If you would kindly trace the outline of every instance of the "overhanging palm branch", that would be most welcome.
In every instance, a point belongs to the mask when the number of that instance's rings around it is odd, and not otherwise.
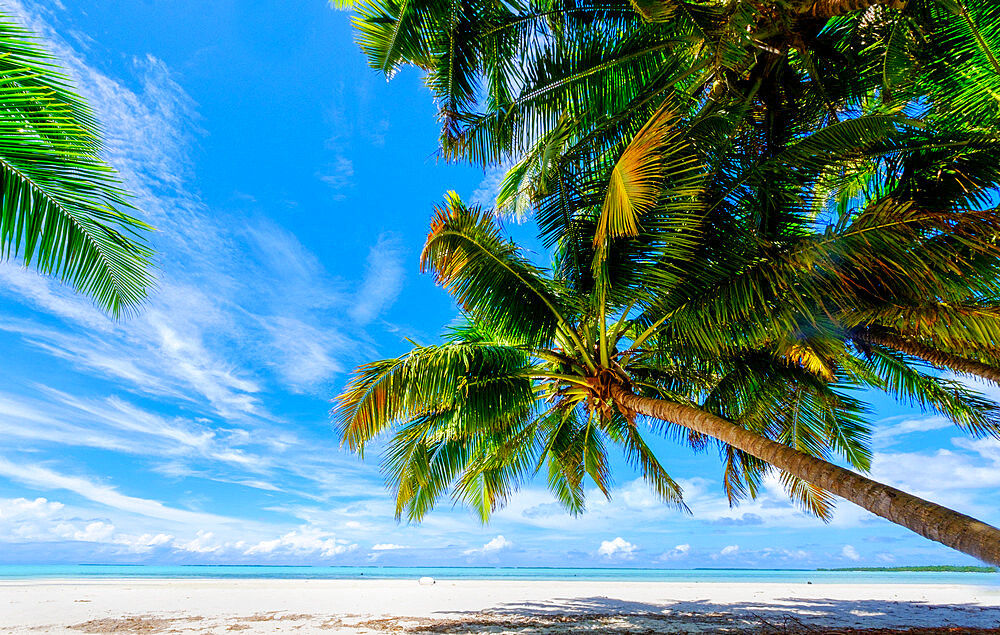
[[[0,179],[3,188],[0,203],[0,258],[16,258],[46,274],[53,274],[91,297],[114,317],[137,308],[152,285],[150,263],[152,252],[144,239],[150,227],[125,212],[132,208],[115,172],[101,160],[100,130],[89,109],[71,88],[50,57],[39,48],[28,32],[12,24],[8,17],[0,15]]]
[[[671,2],[486,5],[420,4],[366,6],[361,18],[362,47],[373,56],[424,67],[442,112],[444,156],[484,164],[512,164],[498,206],[534,215],[545,243],[556,251],[551,274],[520,258],[480,210],[467,210],[454,198],[435,224],[467,228],[469,236],[430,237],[424,261],[481,327],[528,350],[538,419],[511,425],[564,443],[511,455],[536,456],[558,498],[572,511],[582,510],[585,477],[607,493],[610,476],[602,459],[608,441],[621,443],[630,428],[668,435],[699,449],[717,438],[731,500],[755,495],[765,474],[777,468],[788,493],[804,509],[826,519],[835,493],[926,536],[992,562],[1000,562],[1000,531],[829,463],[834,457],[864,472],[870,456],[865,404],[847,393],[865,385],[942,413],[971,435],[998,434],[997,405],[957,383],[927,372],[928,355],[915,354],[914,341],[951,357],[990,366],[998,363],[989,321],[954,308],[993,307],[998,290],[997,218],[991,207],[998,184],[994,55],[1000,22],[996,8],[922,0],[905,3],[855,0],[765,4],[738,1],[723,5]],[[434,494],[467,481],[471,464],[497,466],[496,445],[468,442],[480,459],[444,463]],[[518,480],[506,472],[490,501],[502,501]],[[897,337],[896,346],[873,342],[872,335]],[[657,120],[667,111],[677,118],[668,129]],[[386,419],[386,433],[410,423]],[[665,165],[661,158],[676,154],[685,159]]]

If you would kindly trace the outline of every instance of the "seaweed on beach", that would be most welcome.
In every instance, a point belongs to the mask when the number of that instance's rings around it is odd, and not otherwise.
[[[504,635],[589,633],[641,635],[668,634],[796,635],[1000,635],[1000,628],[976,628],[953,626],[898,628],[842,628],[810,624],[793,615],[765,617],[757,614],[709,613],[563,613],[524,615],[501,613],[481,613],[455,618],[338,616],[325,619],[315,615],[271,612],[227,619],[225,624],[218,624],[200,616],[171,618],[147,615],[96,619],[70,626],[74,630],[89,633],[147,634],[184,632],[195,626],[199,629],[218,627],[230,632],[247,630],[260,633],[265,623],[282,622],[298,632],[409,633],[452,633]]]
[[[152,616],[129,616],[118,618],[103,618],[91,620],[68,627],[86,633],[158,633],[166,631],[176,626],[178,622],[191,622],[204,620],[201,616],[174,618],[168,618]]]

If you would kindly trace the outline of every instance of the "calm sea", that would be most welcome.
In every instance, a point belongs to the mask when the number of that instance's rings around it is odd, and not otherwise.
[[[660,582],[749,582],[764,583],[771,582],[856,584],[862,583],[909,584],[955,584],[1000,587],[1000,573],[931,572],[847,572],[777,569],[687,569],[591,568],[519,568],[449,567],[445,568],[264,566],[213,566],[85,565],[0,565],[0,579],[113,578],[147,578],[160,579],[183,578],[228,579],[414,579],[427,575],[439,580],[491,580],[496,579],[558,581],[562,580]]]

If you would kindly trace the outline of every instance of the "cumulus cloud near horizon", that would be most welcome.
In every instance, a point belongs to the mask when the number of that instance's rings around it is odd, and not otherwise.
[[[463,555],[489,555],[509,548],[514,544],[502,535],[498,535],[479,548],[474,548],[463,551]]]
[[[637,549],[636,545],[626,540],[619,536],[611,540],[602,541],[597,551],[597,555],[609,558],[631,559]]]

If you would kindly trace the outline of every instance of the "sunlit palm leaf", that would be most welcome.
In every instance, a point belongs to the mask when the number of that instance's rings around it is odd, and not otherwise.
[[[114,316],[137,309],[153,283],[150,271],[152,252],[144,237],[151,228],[123,211],[132,208],[115,172],[101,160],[100,130],[88,108],[70,89],[66,80],[25,32],[0,16],[0,184],[0,258],[18,257],[41,272],[57,276],[89,296]]]
[[[541,271],[524,259],[517,247],[503,238],[491,215],[476,208],[467,208],[452,192],[443,208],[438,208],[421,260],[422,269],[432,271],[439,283],[450,291],[467,312],[477,319],[496,326],[511,337],[520,336],[524,343],[544,345],[552,341],[558,329],[567,334],[571,333],[563,301],[550,287]]]

